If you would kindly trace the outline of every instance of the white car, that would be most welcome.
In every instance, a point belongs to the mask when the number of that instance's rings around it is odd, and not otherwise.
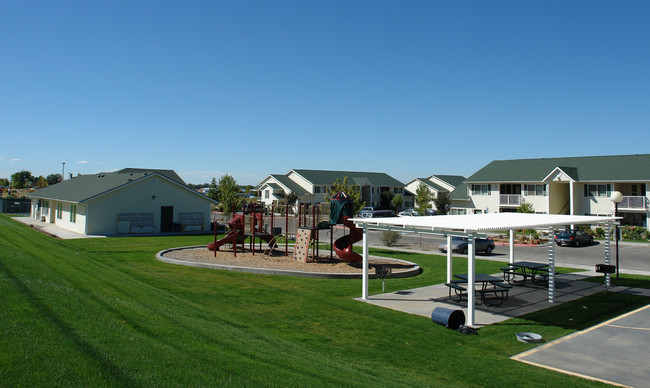
[[[399,217],[412,217],[420,215],[418,213],[418,212],[413,209],[407,209],[399,213],[398,214]]]

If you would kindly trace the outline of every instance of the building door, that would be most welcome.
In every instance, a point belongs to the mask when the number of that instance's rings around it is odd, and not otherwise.
[[[161,216],[160,221],[161,219],[160,231],[164,233],[165,232],[173,232],[173,206],[161,206]]]

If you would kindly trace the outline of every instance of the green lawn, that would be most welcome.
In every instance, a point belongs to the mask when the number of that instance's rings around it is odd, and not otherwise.
[[[433,323],[430,319],[388,310],[356,301],[361,289],[360,280],[334,280],[258,275],[172,265],[156,261],[155,252],[170,247],[210,243],[212,236],[108,238],[100,239],[58,240],[39,233],[0,214],[0,381],[2,386],[343,386],[591,386],[600,384],[512,361],[508,357],[534,346],[515,341],[516,331],[536,331],[548,341],[649,303],[648,298],[607,293],[549,310],[480,329],[478,336],[460,334]],[[420,263],[425,273],[411,279],[387,279],[387,292],[444,282],[445,257],[377,250],[373,253],[402,258]],[[477,271],[497,272],[502,263],[477,261]],[[370,293],[381,291],[380,280],[370,281]],[[467,262],[457,259],[458,271]],[[588,304],[592,309],[575,308]]]

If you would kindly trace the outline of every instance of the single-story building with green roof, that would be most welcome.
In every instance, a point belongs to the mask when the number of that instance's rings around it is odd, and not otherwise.
[[[208,231],[210,227],[211,205],[217,202],[189,188],[181,178],[172,170],[153,170],[128,168],[119,171],[82,175],[36,191],[26,196],[31,199],[31,217],[83,235],[123,235],[147,233],[164,233]]]
[[[379,207],[382,193],[389,192],[394,195],[401,195],[404,205],[412,207],[412,199],[409,206],[409,201],[405,196],[403,183],[385,173],[369,172],[339,171],[293,169],[283,175],[270,174],[257,184],[261,195],[261,201],[267,206],[284,199],[292,192],[297,194],[301,203],[315,204],[325,202],[328,190],[338,178],[341,182],[346,176],[349,184],[356,184],[361,188],[362,200],[369,206]]]
[[[598,216],[610,216],[614,214],[615,206],[611,199],[612,192],[617,191],[623,194],[623,201],[618,205],[619,216],[623,217],[622,224],[647,226],[650,213],[648,204],[650,195],[650,153],[630,155],[504,160],[493,161],[469,177],[451,193],[452,203],[451,214],[468,214],[514,212],[523,203],[531,204],[535,213]]]

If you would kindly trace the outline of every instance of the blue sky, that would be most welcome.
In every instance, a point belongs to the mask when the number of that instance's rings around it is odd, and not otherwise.
[[[0,145],[0,178],[25,169],[37,176],[61,172],[64,160],[66,173],[92,173],[131,167],[173,169],[188,183],[202,183],[229,173],[241,184],[255,184],[271,173],[284,173],[293,168],[385,172],[402,181],[431,174],[470,175],[492,160],[526,158],[649,153],[650,101],[650,2],[642,1],[216,1],[0,1]]]

